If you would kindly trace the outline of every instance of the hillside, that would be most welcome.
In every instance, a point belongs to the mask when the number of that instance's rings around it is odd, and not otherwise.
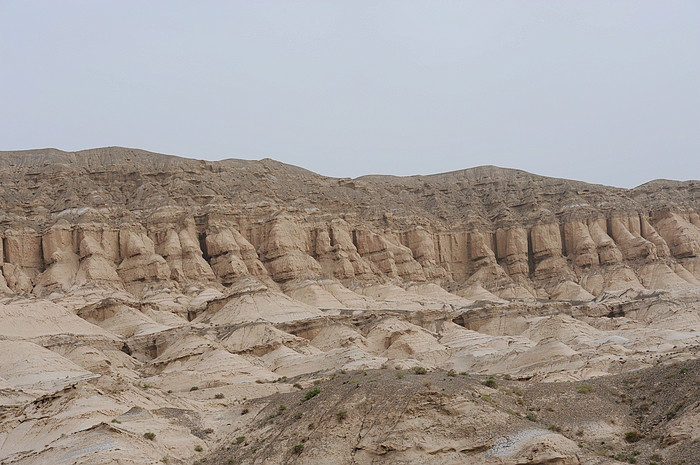
[[[633,189],[612,188],[488,166],[429,176],[330,178],[272,160],[208,162],[113,147],[70,153],[50,149],[0,153],[0,369],[0,462],[13,464],[276,463],[402,463],[575,464],[700,462],[697,378],[700,343],[700,181],[652,181]],[[316,381],[321,394],[301,403]],[[639,432],[638,442],[624,440],[629,431]],[[426,375],[413,374],[414,367],[425,367]]]

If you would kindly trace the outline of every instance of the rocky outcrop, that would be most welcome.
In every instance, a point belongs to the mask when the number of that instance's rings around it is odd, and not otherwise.
[[[8,212],[4,221],[0,291],[46,295],[68,291],[73,286],[102,286],[139,292],[156,287],[184,290],[203,285],[219,289],[251,277],[270,287],[296,280],[333,278],[341,283],[432,282],[449,289],[484,291],[503,298],[583,298],[610,290],[673,287],[700,279],[700,216],[695,208],[700,202],[692,191],[679,184],[677,196],[668,201],[669,186],[651,183],[631,192],[547,178],[491,167],[425,177],[403,178],[367,177],[346,183],[273,162],[242,162],[234,160],[211,164],[149,154],[134,158],[136,152],[113,149],[89,153],[90,160],[76,153],[65,157],[55,150],[40,159],[64,161],[52,169],[62,175],[44,176],[39,171],[26,179],[29,184],[40,181],[57,186],[56,191],[80,187],[86,179],[105,179],[98,197],[121,202],[121,207],[107,211],[95,196],[86,198],[87,205],[76,204],[74,196],[54,203],[52,214],[17,216],[8,200],[0,196]],[[158,192],[166,205],[155,207],[143,197],[144,192]],[[18,155],[0,153],[0,171],[12,164]],[[660,189],[667,200],[663,208],[654,200],[653,189]],[[7,185],[24,190],[15,173],[5,179]],[[135,162],[145,174],[130,178],[120,173],[133,172]],[[193,186],[207,184],[206,194],[198,193]],[[20,164],[31,173],[32,162]]]

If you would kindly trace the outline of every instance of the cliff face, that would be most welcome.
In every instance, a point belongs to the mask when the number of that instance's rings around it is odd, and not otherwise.
[[[106,148],[74,153],[46,150],[0,153],[0,234],[2,238],[0,289],[43,296],[97,283],[141,295],[155,284],[183,289],[196,283],[226,287],[239,278],[252,277],[272,286],[293,280],[332,278],[344,283],[432,282],[466,297],[475,286],[504,298],[532,298],[585,300],[609,290],[674,288],[700,285],[700,182],[657,181],[629,190],[542,177],[515,170],[485,167],[437,175],[408,177],[369,176],[352,180],[328,178],[271,160],[204,162],[120,148]]]

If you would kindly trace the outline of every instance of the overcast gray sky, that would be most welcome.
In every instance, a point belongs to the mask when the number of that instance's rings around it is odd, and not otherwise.
[[[629,187],[657,178],[700,179],[700,1],[524,1],[192,1],[0,0],[0,150],[54,147],[69,151],[116,145],[203,159],[268,157],[331,176],[352,177],[374,173],[403,175],[435,173],[489,164],[521,169],[540,174]]]

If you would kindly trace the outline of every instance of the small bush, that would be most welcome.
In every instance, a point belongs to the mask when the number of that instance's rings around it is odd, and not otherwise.
[[[194,450],[197,452],[202,452],[203,450],[202,446],[198,444],[198,446],[197,444],[194,448]]]
[[[284,405],[280,405],[278,409],[280,413],[281,412],[282,412],[286,410],[287,408],[287,406],[283,404]]]
[[[554,424],[550,424],[548,428],[550,430],[556,432],[560,432],[563,430],[559,426]]]
[[[300,390],[303,389],[302,385],[298,383],[294,383],[293,386],[295,388]]]
[[[343,410],[339,410],[341,411],[336,412],[336,416],[337,420],[342,422],[343,420],[347,418],[347,411]]]
[[[667,411],[665,415],[667,419],[670,419],[674,417],[683,406],[683,403],[676,403],[673,408],[668,411]]]
[[[526,417],[529,421],[536,422],[537,420],[536,416],[531,412],[528,412],[526,416]]]
[[[403,379],[404,377],[404,373],[400,371],[396,373],[396,378],[399,379]]]
[[[301,443],[294,445],[293,449],[292,449],[295,454],[301,454],[304,448],[304,444]]]
[[[209,434],[213,433],[213,429],[211,428],[207,428],[203,430],[203,433],[208,434]]]
[[[240,444],[244,442],[246,437],[244,436],[237,436],[235,440],[235,444]]]
[[[423,375],[427,373],[427,369],[425,367],[419,366],[415,366],[411,368],[414,374],[421,375]]]
[[[154,440],[155,436],[157,436],[153,433],[151,432],[147,432],[143,434],[143,436],[144,438],[150,440]]]
[[[241,415],[245,415],[249,413],[249,409],[248,408],[244,408],[243,410],[242,408]]]
[[[111,422],[117,424],[121,424],[121,421],[115,418],[111,420]]]
[[[293,418],[296,420],[300,419],[303,415],[303,413],[302,412],[298,412],[294,414]]]
[[[494,388],[495,389],[498,385],[496,380],[493,376],[489,376],[482,384],[490,388]]]
[[[453,369],[452,369],[447,372],[447,376],[453,377],[457,376],[457,372]]]
[[[637,442],[643,438],[641,437],[643,437],[641,433],[635,430],[632,430],[625,433],[624,438],[628,443],[632,443]]]
[[[316,387],[306,392],[305,396],[304,401],[307,401],[314,397],[318,395],[321,391],[319,387]]]
[[[214,398],[217,399],[223,399],[225,397],[223,393],[218,393],[216,394],[215,394]]]
[[[587,385],[582,385],[578,387],[577,392],[581,394],[588,394],[592,392],[593,392],[593,387],[590,385],[585,384]]]
[[[199,390],[198,386],[193,386],[190,388],[190,392]]]

